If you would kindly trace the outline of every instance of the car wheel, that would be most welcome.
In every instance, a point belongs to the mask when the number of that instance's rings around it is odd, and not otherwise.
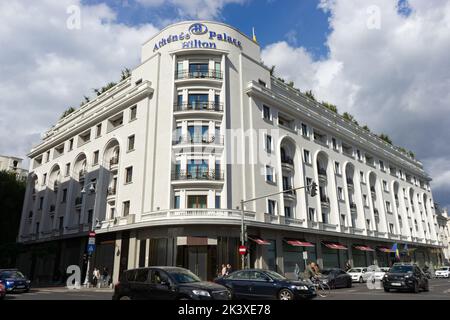
[[[359,283],[363,283],[364,281],[362,275],[359,279]]]
[[[128,296],[122,296],[122,298],[121,296],[119,300],[130,300],[132,299]]]
[[[293,294],[290,290],[286,289],[281,289],[278,295],[278,299],[281,300],[293,300]]]

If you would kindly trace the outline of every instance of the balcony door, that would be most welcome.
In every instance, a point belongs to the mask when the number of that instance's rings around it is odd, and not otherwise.
[[[191,196],[188,196],[188,208],[191,209],[206,209],[207,207],[207,196],[205,195],[195,195]]]
[[[209,99],[209,95],[207,94],[189,94],[188,97],[188,102],[189,104],[194,110],[205,109],[208,104]]]
[[[207,63],[190,63],[189,66],[189,72],[192,77],[197,77],[202,78],[207,76],[208,74],[209,68],[209,64]]]
[[[209,169],[208,168],[208,164],[207,160],[190,160],[190,161],[187,166],[187,173],[190,178],[195,179],[199,179],[205,177],[207,177]]]

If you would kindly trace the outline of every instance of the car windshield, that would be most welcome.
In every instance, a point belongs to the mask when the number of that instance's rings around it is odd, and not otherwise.
[[[437,270],[445,271],[448,271],[449,269],[449,267],[442,267]]]
[[[391,273],[405,273],[412,272],[413,270],[413,266],[401,265],[397,265],[399,266],[393,266],[390,270]]]
[[[353,268],[349,270],[348,273],[360,273],[361,271],[361,269],[359,269]]]
[[[1,273],[0,277],[3,278],[21,279],[25,278],[24,277],[24,276],[21,272],[15,271],[6,271],[2,273]]]
[[[201,282],[200,278],[195,275],[195,274],[188,270],[178,270],[174,271],[170,271],[168,272],[175,281],[175,282],[180,283],[190,283]]]
[[[267,274],[272,278],[276,280],[285,280],[287,279],[283,276],[273,271],[266,271]]]

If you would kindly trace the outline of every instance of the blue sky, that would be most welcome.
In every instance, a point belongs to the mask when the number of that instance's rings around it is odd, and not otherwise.
[[[328,53],[328,49],[324,44],[329,33],[328,14],[318,7],[319,1],[313,0],[247,0],[244,4],[230,3],[220,9],[220,13],[214,20],[221,21],[236,27],[246,34],[250,35],[254,26],[262,48],[269,44],[284,40],[293,46],[302,46],[310,52],[314,58],[319,59],[325,57]],[[176,18],[180,19],[175,7],[169,4],[156,7],[143,6],[134,0],[125,1],[117,0],[84,0],[83,4],[98,4],[105,3],[117,13],[117,22],[131,26],[135,26],[147,23],[151,23],[160,28],[167,26],[165,21]]]

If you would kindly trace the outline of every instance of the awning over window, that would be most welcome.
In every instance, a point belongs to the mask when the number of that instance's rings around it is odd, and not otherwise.
[[[286,240],[286,242],[290,245],[297,247],[314,247],[316,246],[312,243],[304,241],[296,240]]]
[[[323,243],[325,246],[331,249],[340,250],[348,250],[348,248],[341,244],[337,243]]]
[[[249,238],[249,239],[253,241],[259,245],[269,245],[272,244],[268,241],[264,240],[258,237],[252,236],[247,238]]]
[[[371,252],[375,251],[375,250],[368,246],[355,246],[354,248],[361,251],[366,251]]]
[[[386,253],[390,253],[392,252],[390,248],[380,247],[377,248],[377,249],[382,252]]]

